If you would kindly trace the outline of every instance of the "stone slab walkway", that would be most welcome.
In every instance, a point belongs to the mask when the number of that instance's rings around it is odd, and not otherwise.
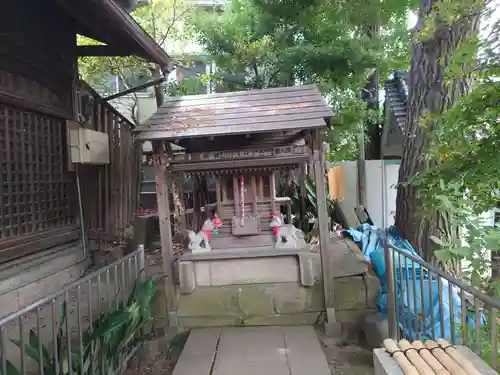
[[[294,326],[272,327],[234,327],[195,329],[191,331],[175,369],[173,375],[247,375],[331,375],[316,333],[312,326]]]

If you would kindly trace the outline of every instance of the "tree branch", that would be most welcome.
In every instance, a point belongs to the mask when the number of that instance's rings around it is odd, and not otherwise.
[[[165,32],[164,35],[160,38],[159,45],[162,46],[165,42],[176,22],[182,18],[190,9],[187,9],[180,13],[178,17],[176,14],[176,0],[174,0],[173,5],[173,12],[172,19]]]
[[[262,88],[262,85],[260,77],[258,70],[257,62],[255,58],[255,56],[252,60],[252,67],[254,71],[255,77],[255,84],[256,88]]]
[[[280,68],[277,68],[273,74],[269,77],[268,82],[268,86],[271,86],[273,81],[277,79],[278,74],[280,74],[281,70]],[[278,82],[275,83],[278,84]]]

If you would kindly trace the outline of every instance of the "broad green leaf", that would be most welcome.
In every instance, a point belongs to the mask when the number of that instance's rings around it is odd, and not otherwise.
[[[7,360],[5,361],[6,365],[6,371],[4,374],[4,369],[3,369],[1,364],[0,366],[0,375],[21,375],[21,371],[16,368],[9,360]],[[4,360],[0,359],[1,362],[0,363],[3,363],[3,361]]]
[[[434,254],[439,261],[443,263],[445,263],[452,259],[453,253],[452,253],[447,249],[442,249],[440,250],[436,250],[434,253]]]
[[[38,354],[37,353],[37,358],[39,357],[40,349],[41,347],[41,352],[43,357],[44,363],[49,364],[47,363],[51,363],[51,356],[47,347],[44,346],[41,342],[39,338],[33,329],[31,329],[29,333],[29,344]],[[39,363],[39,358],[38,360],[36,359]]]

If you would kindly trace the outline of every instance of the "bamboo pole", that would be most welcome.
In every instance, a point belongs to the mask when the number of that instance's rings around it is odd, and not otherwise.
[[[424,345],[421,341],[416,340],[412,342],[412,347],[418,350],[420,355],[425,361],[432,369],[436,375],[450,375],[450,373],[432,354]]]
[[[458,350],[452,346],[451,346],[449,342],[443,339],[439,339],[435,341],[444,351],[447,354],[469,375],[482,375],[474,366],[471,362],[462,356]]]
[[[391,339],[386,339],[382,342],[385,348],[396,362],[402,370],[405,375],[419,375],[417,370],[408,360],[395,342]]]
[[[449,356],[443,351],[443,349],[432,340],[425,341],[425,347],[429,349],[432,353],[450,373],[452,375],[467,375],[467,373]]]
[[[404,353],[410,362],[415,366],[417,370],[420,375],[435,375],[435,373],[431,367],[427,364],[423,358],[419,355],[418,350],[411,346],[408,340],[400,340],[398,344],[399,348],[404,351]]]

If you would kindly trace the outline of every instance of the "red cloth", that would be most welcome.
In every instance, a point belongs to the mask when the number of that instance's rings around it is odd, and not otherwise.
[[[274,235],[277,236],[278,234],[279,228],[281,227],[276,226],[274,227],[272,227]]]
[[[217,215],[214,215],[214,218],[212,219],[212,223],[215,228],[220,228],[222,226],[222,222],[221,219],[219,219]]]
[[[206,233],[207,237],[207,240],[210,241],[211,239],[211,232],[212,232],[211,230],[207,230],[202,228],[203,229],[199,230],[205,233]]]

